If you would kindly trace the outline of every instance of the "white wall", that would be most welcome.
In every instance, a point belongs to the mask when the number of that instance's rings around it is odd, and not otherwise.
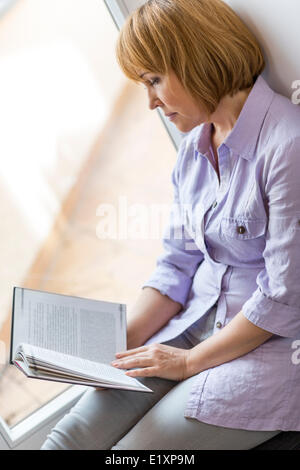
[[[239,15],[257,37],[263,48],[267,61],[267,65],[264,75],[270,85],[278,92],[290,98],[293,92],[292,84],[297,80],[300,80],[300,69],[299,50],[300,4],[299,0],[253,0],[249,1],[239,0],[225,0]]]

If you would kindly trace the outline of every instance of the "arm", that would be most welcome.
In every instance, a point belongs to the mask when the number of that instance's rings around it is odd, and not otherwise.
[[[158,290],[150,287],[145,287],[142,291],[128,317],[129,318],[127,328],[127,347],[130,349],[140,346],[155,333],[161,329],[169,320],[181,310],[182,306],[179,302],[174,301],[169,297],[160,293]]]
[[[200,343],[192,349],[183,349],[161,344],[152,344],[132,349],[128,351],[121,352],[116,355],[117,360],[112,363],[115,367],[130,369],[135,368],[137,369],[127,371],[126,374],[133,377],[144,376],[154,376],[172,380],[183,380],[205,370],[235,359],[251,351],[262,344],[272,336],[270,332],[263,330],[252,323],[240,312],[219,332]]]
[[[270,338],[273,334],[255,325],[245,318],[241,311],[219,332],[200,343],[192,349],[183,349],[177,348],[163,344],[154,344],[140,347],[119,353],[116,356],[117,360],[112,363],[115,367],[128,369],[138,367],[137,369],[127,371],[126,374],[132,377],[160,377],[171,380],[183,380],[205,370],[219,365],[237,358],[246,354],[259,346]]]
[[[204,370],[224,363],[232,360],[246,354],[262,344],[272,336],[271,333],[253,324],[240,312],[218,333],[208,338],[190,350],[186,358],[186,369],[184,374],[186,378]]]
[[[299,290],[300,268],[300,187],[299,183],[300,169],[300,136],[276,148],[272,157],[266,166],[265,187],[265,195],[268,208],[268,223],[265,248],[263,254],[265,265],[257,277],[257,289],[242,307],[242,312],[246,318],[257,326],[280,336],[293,338],[300,330],[300,301]]]

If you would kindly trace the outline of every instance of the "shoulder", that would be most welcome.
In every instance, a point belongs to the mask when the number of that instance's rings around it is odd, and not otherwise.
[[[291,100],[279,94],[275,93],[271,104],[262,127],[260,137],[258,143],[258,154],[263,160],[266,171],[274,170],[279,164],[281,168],[288,167],[299,175],[300,169],[300,106],[293,104]]]
[[[275,148],[282,148],[289,147],[292,142],[298,143],[300,136],[300,106],[293,104],[291,100],[284,96],[274,92],[274,97],[267,114],[262,130],[262,134],[269,145]]]

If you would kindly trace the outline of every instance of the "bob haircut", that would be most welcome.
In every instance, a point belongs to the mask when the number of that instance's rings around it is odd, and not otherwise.
[[[233,96],[239,91],[251,87],[266,65],[260,45],[255,37],[231,8],[221,0],[149,0],[130,15],[121,30],[116,46],[116,54],[118,63],[126,76],[136,82],[142,82],[140,71],[167,75],[169,70],[173,70],[186,91],[202,105],[209,114],[213,113],[223,97],[227,95]]]

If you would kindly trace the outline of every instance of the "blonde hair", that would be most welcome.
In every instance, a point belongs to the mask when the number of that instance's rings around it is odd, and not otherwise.
[[[209,113],[213,113],[222,98],[228,94],[232,96],[240,90],[247,89],[253,85],[257,77],[264,69],[265,63],[262,51],[256,38],[237,15],[227,4],[220,0],[149,0],[128,17],[120,33],[116,47],[116,54],[118,62],[125,75],[130,79],[136,82],[143,81],[139,75],[139,70],[166,75],[172,69],[184,87],[192,96],[204,106]]]

